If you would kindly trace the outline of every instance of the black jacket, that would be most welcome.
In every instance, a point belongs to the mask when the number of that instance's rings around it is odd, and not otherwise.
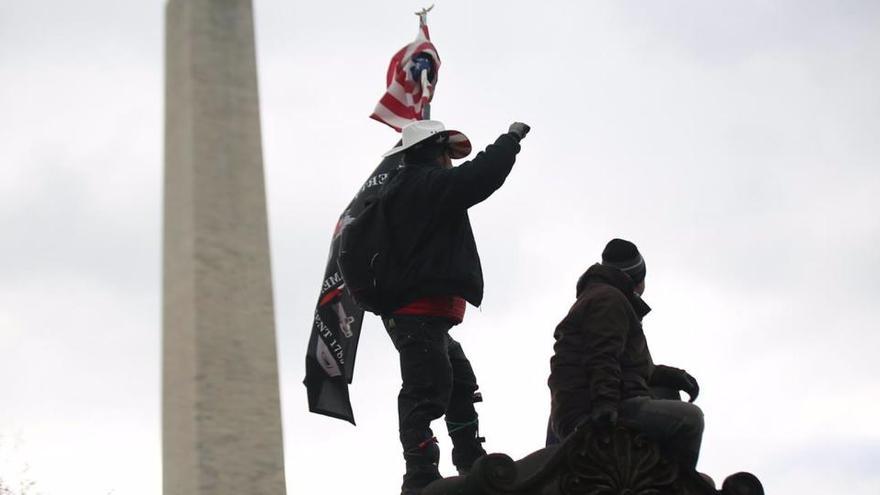
[[[483,280],[480,260],[467,212],[468,208],[486,199],[503,184],[513,165],[520,148],[518,138],[509,133],[501,136],[473,159],[456,167],[445,169],[435,164],[409,164],[399,171],[389,183],[383,199],[395,269],[393,293],[397,308],[424,296],[459,296],[476,306],[480,306],[483,295]]]
[[[548,382],[551,392],[551,420],[556,431],[570,431],[576,421],[586,415],[597,405],[609,405],[616,408],[621,400],[641,396],[650,396],[648,382],[654,367],[641,324],[641,318],[651,310],[633,291],[633,281],[620,270],[597,264],[589,268],[578,285],[577,300],[555,331],[554,355],[551,359],[551,372]]]

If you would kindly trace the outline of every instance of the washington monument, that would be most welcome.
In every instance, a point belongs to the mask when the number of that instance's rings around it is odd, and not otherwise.
[[[166,5],[163,305],[163,480],[164,495],[285,495],[285,486],[273,302],[262,153],[252,0],[169,0]]]

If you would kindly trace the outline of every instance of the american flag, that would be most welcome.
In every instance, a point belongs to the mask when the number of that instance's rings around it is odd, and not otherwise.
[[[423,113],[433,97],[433,88],[436,83],[440,60],[435,47],[431,42],[425,16],[420,16],[419,34],[414,41],[400,49],[392,58],[387,73],[387,90],[370,117],[388,125],[399,132],[406,124],[426,118]],[[421,53],[432,59],[433,71],[424,70],[417,74],[413,74],[413,67],[417,64],[416,59]]]

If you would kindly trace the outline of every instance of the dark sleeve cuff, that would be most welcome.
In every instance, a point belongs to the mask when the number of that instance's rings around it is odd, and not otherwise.
[[[496,140],[495,144],[502,146],[512,147],[514,153],[518,153],[520,150],[520,137],[513,133],[509,132],[504,134],[503,134]]]

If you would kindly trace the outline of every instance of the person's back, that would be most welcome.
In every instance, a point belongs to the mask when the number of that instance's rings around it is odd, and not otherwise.
[[[389,193],[386,198],[389,229],[392,239],[393,252],[405,273],[399,292],[403,295],[398,302],[402,305],[424,296],[455,293],[477,306],[482,300],[483,282],[478,251],[466,208],[443,208],[439,206],[440,200],[431,192],[435,172],[442,170],[431,164],[415,164],[404,167],[389,185]]]
[[[548,383],[551,390],[551,416],[553,423],[566,432],[572,430],[576,424],[572,424],[590,412],[595,402],[615,403],[630,398],[650,395],[648,384],[652,363],[640,320],[649,309],[642,303],[638,305],[642,313],[638,313],[623,292],[629,288],[631,292],[632,282],[619,270],[596,264],[586,272],[576,302],[554,332],[554,354],[550,361],[551,371]]]

